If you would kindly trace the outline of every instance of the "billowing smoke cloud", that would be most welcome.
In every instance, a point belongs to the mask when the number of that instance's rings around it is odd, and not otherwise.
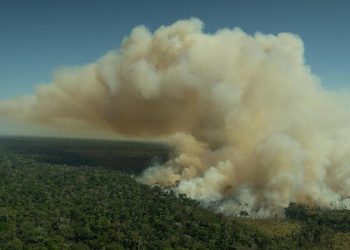
[[[238,29],[223,29],[214,34],[202,33],[202,23],[196,19],[178,21],[171,26],[161,27],[153,33],[142,26],[136,27],[124,41],[120,50],[109,52],[96,63],[79,68],[61,70],[56,73],[51,84],[39,86],[35,94],[25,98],[2,101],[0,105],[0,114],[20,120],[65,127],[86,125],[105,131],[113,131],[120,135],[136,138],[165,138],[177,147],[177,156],[162,166],[154,166],[145,171],[140,181],[153,185],[157,184],[173,188],[176,192],[183,193],[228,214],[236,214],[242,209],[253,215],[268,216],[278,213],[291,202],[328,207],[350,207],[350,115],[348,102],[337,93],[332,93],[322,88],[317,77],[313,75],[304,61],[303,43],[298,36],[286,33],[275,35],[256,34],[251,36]]]

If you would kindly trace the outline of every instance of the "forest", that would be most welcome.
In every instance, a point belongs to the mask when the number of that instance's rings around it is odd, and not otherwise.
[[[164,190],[157,186],[152,187],[138,183],[135,179],[141,168],[137,167],[129,167],[165,160],[171,153],[171,149],[159,144],[117,143],[108,142],[84,143],[63,140],[52,144],[50,149],[48,141],[3,138],[0,142],[0,249],[183,249],[341,249],[350,249],[350,210],[329,210],[317,208],[311,208],[298,204],[291,203],[285,211],[286,218],[254,219],[243,213],[238,217],[228,217],[214,212],[201,206],[197,201],[188,198],[184,195],[176,195],[170,190]],[[103,162],[104,157],[98,157],[98,152],[102,152],[102,148],[108,148],[116,152]],[[63,162],[68,153],[76,161]],[[55,150],[61,161],[53,157]],[[103,163],[115,161],[114,166]],[[129,164],[127,170],[123,162]],[[36,148],[36,152],[28,150]]]

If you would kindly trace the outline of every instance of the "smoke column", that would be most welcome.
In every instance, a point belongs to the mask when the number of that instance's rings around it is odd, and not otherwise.
[[[237,214],[243,208],[253,216],[271,216],[279,213],[291,202],[334,208],[350,208],[350,112],[347,94],[328,91],[321,86],[317,77],[311,73],[310,68],[305,64],[303,42],[298,36],[291,34],[266,35],[259,33],[251,36],[238,29],[222,29],[213,34],[202,33],[202,22],[197,19],[179,21],[169,26],[163,26],[152,33],[143,26],[136,27],[123,42],[120,50],[109,52],[95,63],[81,67],[62,69],[56,72],[50,84],[38,86],[34,95],[0,102],[0,114],[4,117],[56,127],[73,127],[88,126],[103,131],[112,131],[117,134],[132,138],[164,138],[176,147],[177,155],[162,166],[153,166],[146,170],[140,180],[146,184],[170,187],[177,192],[199,200],[203,205],[214,206],[217,211],[227,214]]]

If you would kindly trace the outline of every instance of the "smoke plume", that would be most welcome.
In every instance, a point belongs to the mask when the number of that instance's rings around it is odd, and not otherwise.
[[[266,35],[259,33],[251,36],[238,29],[222,29],[213,34],[202,33],[202,22],[197,19],[179,21],[169,26],[162,26],[153,33],[142,26],[134,28],[129,36],[125,38],[119,51],[110,51],[95,63],[81,67],[60,69],[54,76],[52,83],[38,86],[35,95],[0,102],[0,114],[13,119],[59,127],[77,127],[86,126],[103,131],[109,131],[132,138],[164,138],[177,147],[177,155],[162,166],[153,166],[145,171],[140,180],[148,184],[165,186],[193,198],[226,214],[237,214],[243,209],[252,215],[269,216],[280,213],[291,202],[333,208],[341,207],[350,209],[350,117],[348,95],[328,91],[322,87],[319,80],[305,63],[303,42],[298,36],[291,34]]]

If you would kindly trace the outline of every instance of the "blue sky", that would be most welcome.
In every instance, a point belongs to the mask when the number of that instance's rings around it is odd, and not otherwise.
[[[265,33],[292,32],[301,36],[304,41],[306,50],[305,54],[307,63],[311,66],[313,72],[321,77],[326,88],[342,88],[350,86],[350,54],[349,50],[350,36],[349,22],[350,18],[350,1],[296,0],[292,1],[278,0],[274,1],[248,0],[214,1],[186,1],[182,0],[166,1],[150,0],[146,1],[118,0],[112,1],[104,0],[0,0],[0,99],[4,99],[32,93],[36,84],[50,81],[54,69],[67,65],[79,65],[93,62],[107,51],[111,49],[118,48],[123,37],[128,35],[130,31],[134,26],[142,24],[153,30],[162,25],[167,25],[184,18],[197,17],[205,21],[205,32],[214,32],[218,29],[226,27],[240,27],[245,31],[252,34],[258,31]]]

